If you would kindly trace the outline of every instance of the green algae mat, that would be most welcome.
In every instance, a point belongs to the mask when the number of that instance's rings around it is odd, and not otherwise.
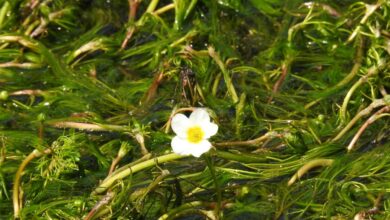
[[[212,219],[273,219],[277,220],[298,219],[390,219],[390,83],[390,1],[321,0],[315,1],[287,0],[0,0],[0,219],[181,219],[185,220]]]

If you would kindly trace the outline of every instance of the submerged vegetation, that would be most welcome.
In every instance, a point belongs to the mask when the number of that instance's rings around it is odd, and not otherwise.
[[[235,0],[149,0],[0,0],[0,218],[43,219],[327,219],[390,219],[390,213],[390,64],[390,2],[386,0],[371,1]],[[198,107],[205,107],[218,128],[218,133],[209,140],[214,147],[200,157],[184,156],[172,153],[171,140],[175,136],[171,128],[171,118],[178,113],[188,114]]]

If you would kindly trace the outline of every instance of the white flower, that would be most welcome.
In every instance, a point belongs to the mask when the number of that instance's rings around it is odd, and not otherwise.
[[[176,135],[172,140],[171,145],[174,152],[181,155],[192,155],[198,157],[209,150],[212,146],[208,139],[209,138],[217,133],[219,127],[214,123],[210,122],[210,118],[206,110],[200,108],[196,108],[191,114],[189,118],[182,114],[176,114],[172,119],[171,126]]]

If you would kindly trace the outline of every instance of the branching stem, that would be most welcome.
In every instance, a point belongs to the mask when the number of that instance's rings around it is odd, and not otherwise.
[[[389,115],[385,113],[390,111],[390,106],[385,106],[372,115],[360,128],[351,141],[347,148],[348,152],[350,152],[354,147],[356,143],[364,131],[367,127],[378,119],[379,119],[385,116],[389,116]]]
[[[348,92],[343,101],[343,102],[342,106],[340,110],[340,114],[341,120],[344,122],[346,120],[346,116],[347,106],[351,97],[355,90],[359,87],[364,83],[367,82],[368,78],[372,76],[373,75],[377,74],[380,69],[384,66],[385,62],[381,61],[379,65],[380,66],[375,66],[370,68],[367,73],[367,74],[361,77],[351,88]]]
[[[338,135],[330,142],[334,142],[338,140],[345,135],[346,132],[362,117],[369,114],[372,110],[376,108],[381,106],[386,105],[386,103],[384,99],[376,99],[378,100],[374,100],[369,106],[362,110],[358,113],[355,116],[346,126],[343,130],[338,133]]]

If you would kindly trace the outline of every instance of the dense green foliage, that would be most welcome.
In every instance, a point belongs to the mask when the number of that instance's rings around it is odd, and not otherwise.
[[[88,219],[97,218],[128,219],[364,219],[390,219],[390,130],[390,71],[390,4],[389,0],[361,1],[246,0],[150,0],[0,0],[0,219]],[[207,107],[213,119],[219,126],[218,134],[211,139],[215,148],[200,157],[179,157],[171,153],[170,141],[174,134],[169,128],[170,117],[179,111],[189,111],[192,107]]]

